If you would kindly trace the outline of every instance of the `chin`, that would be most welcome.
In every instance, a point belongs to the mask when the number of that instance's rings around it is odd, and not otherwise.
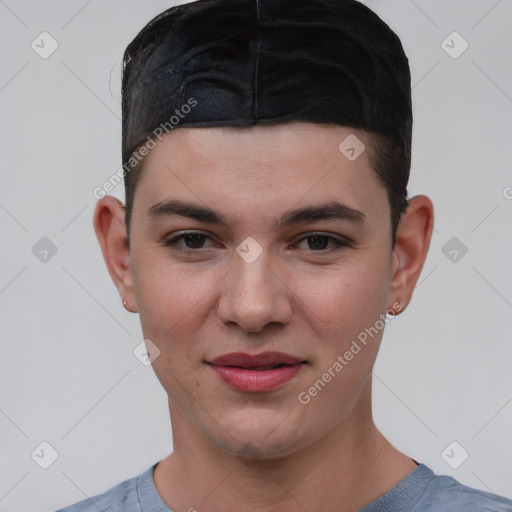
[[[243,410],[231,416],[224,416],[222,423],[225,427],[216,433],[222,437],[216,441],[223,449],[235,455],[252,460],[268,460],[281,458],[291,454],[298,450],[299,446],[307,444],[303,438],[304,434],[298,427],[299,422],[297,416],[289,411],[268,410],[262,411],[253,410],[251,411]]]

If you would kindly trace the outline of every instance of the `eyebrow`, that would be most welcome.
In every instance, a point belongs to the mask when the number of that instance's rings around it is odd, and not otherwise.
[[[278,221],[274,222],[274,227],[286,227],[297,224],[325,220],[340,220],[358,222],[366,221],[364,213],[339,202],[334,201],[325,204],[317,205],[313,205],[302,208],[291,210],[285,213]],[[190,218],[202,222],[220,225],[230,228],[236,224],[234,220],[225,216],[221,213],[210,208],[181,200],[168,200],[170,201],[160,202],[150,207],[148,211],[148,215],[153,218],[173,216],[180,216]]]

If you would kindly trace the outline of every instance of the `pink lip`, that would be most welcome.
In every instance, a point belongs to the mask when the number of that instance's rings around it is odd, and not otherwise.
[[[253,392],[270,391],[290,381],[301,369],[305,361],[288,354],[276,352],[264,352],[254,356],[243,353],[231,353],[220,356],[209,362],[210,366],[221,379],[229,385],[239,390]],[[274,368],[266,368],[270,366],[277,366]]]

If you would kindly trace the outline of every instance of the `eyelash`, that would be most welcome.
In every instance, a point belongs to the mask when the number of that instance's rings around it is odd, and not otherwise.
[[[335,243],[336,247],[329,249],[321,249],[319,250],[309,249],[309,252],[318,253],[328,253],[338,251],[344,248],[352,248],[353,246],[349,240],[345,238],[338,238],[322,232],[310,232],[295,243],[297,244],[315,236],[327,239]],[[212,239],[209,236],[198,231],[189,231],[187,232],[183,232],[171,238],[163,240],[163,246],[170,247],[174,250],[184,253],[198,253],[205,250],[205,248],[199,248],[195,249],[189,248],[178,248],[177,244],[180,240],[184,240],[186,236],[197,235],[202,236],[206,239]]]

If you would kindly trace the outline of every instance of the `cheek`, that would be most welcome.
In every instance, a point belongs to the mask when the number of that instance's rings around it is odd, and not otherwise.
[[[309,310],[314,313],[313,317],[321,329],[321,324],[328,328],[331,335],[339,336],[343,339],[356,335],[362,329],[372,324],[387,307],[388,289],[385,266],[376,262],[364,262],[362,257],[359,262],[341,265],[337,268],[326,270],[323,274],[299,281],[297,289],[297,294]]]
[[[182,265],[172,264],[157,258],[143,260],[143,265],[138,266],[134,278],[137,302],[142,330],[145,339],[149,339],[159,348],[160,354],[152,363],[155,374],[170,397],[186,408],[194,404],[187,404],[188,394],[183,391],[184,386],[191,391],[201,385],[201,375],[194,371],[201,366],[200,344],[197,343],[197,333],[211,308],[209,301],[215,289],[216,278],[210,270],[202,273],[195,267],[193,274]]]
[[[300,392],[310,400],[305,410],[304,424],[305,428],[317,428],[317,417],[322,416],[326,419],[325,428],[342,420],[353,408],[361,397],[364,390],[368,391],[368,381],[378,350],[383,331],[381,315],[387,310],[387,292],[385,266],[363,264],[345,265],[343,269],[339,268],[330,275],[316,280],[317,285],[313,293],[311,283],[302,282],[301,291],[304,302],[304,311],[309,311],[310,325],[314,325],[318,335],[315,350],[316,357],[310,377],[303,382]],[[325,411],[330,411],[329,422]]]
[[[212,306],[211,301],[215,294],[216,286],[222,278],[221,272],[211,268],[196,266],[192,269],[187,269],[186,265],[170,264],[162,257],[140,259],[140,264],[135,260],[136,271],[134,275],[135,293],[143,332],[145,337],[150,339],[157,344],[162,352],[170,352],[171,346],[174,354],[180,353],[184,350],[193,350],[194,346],[192,338],[211,312]]]

